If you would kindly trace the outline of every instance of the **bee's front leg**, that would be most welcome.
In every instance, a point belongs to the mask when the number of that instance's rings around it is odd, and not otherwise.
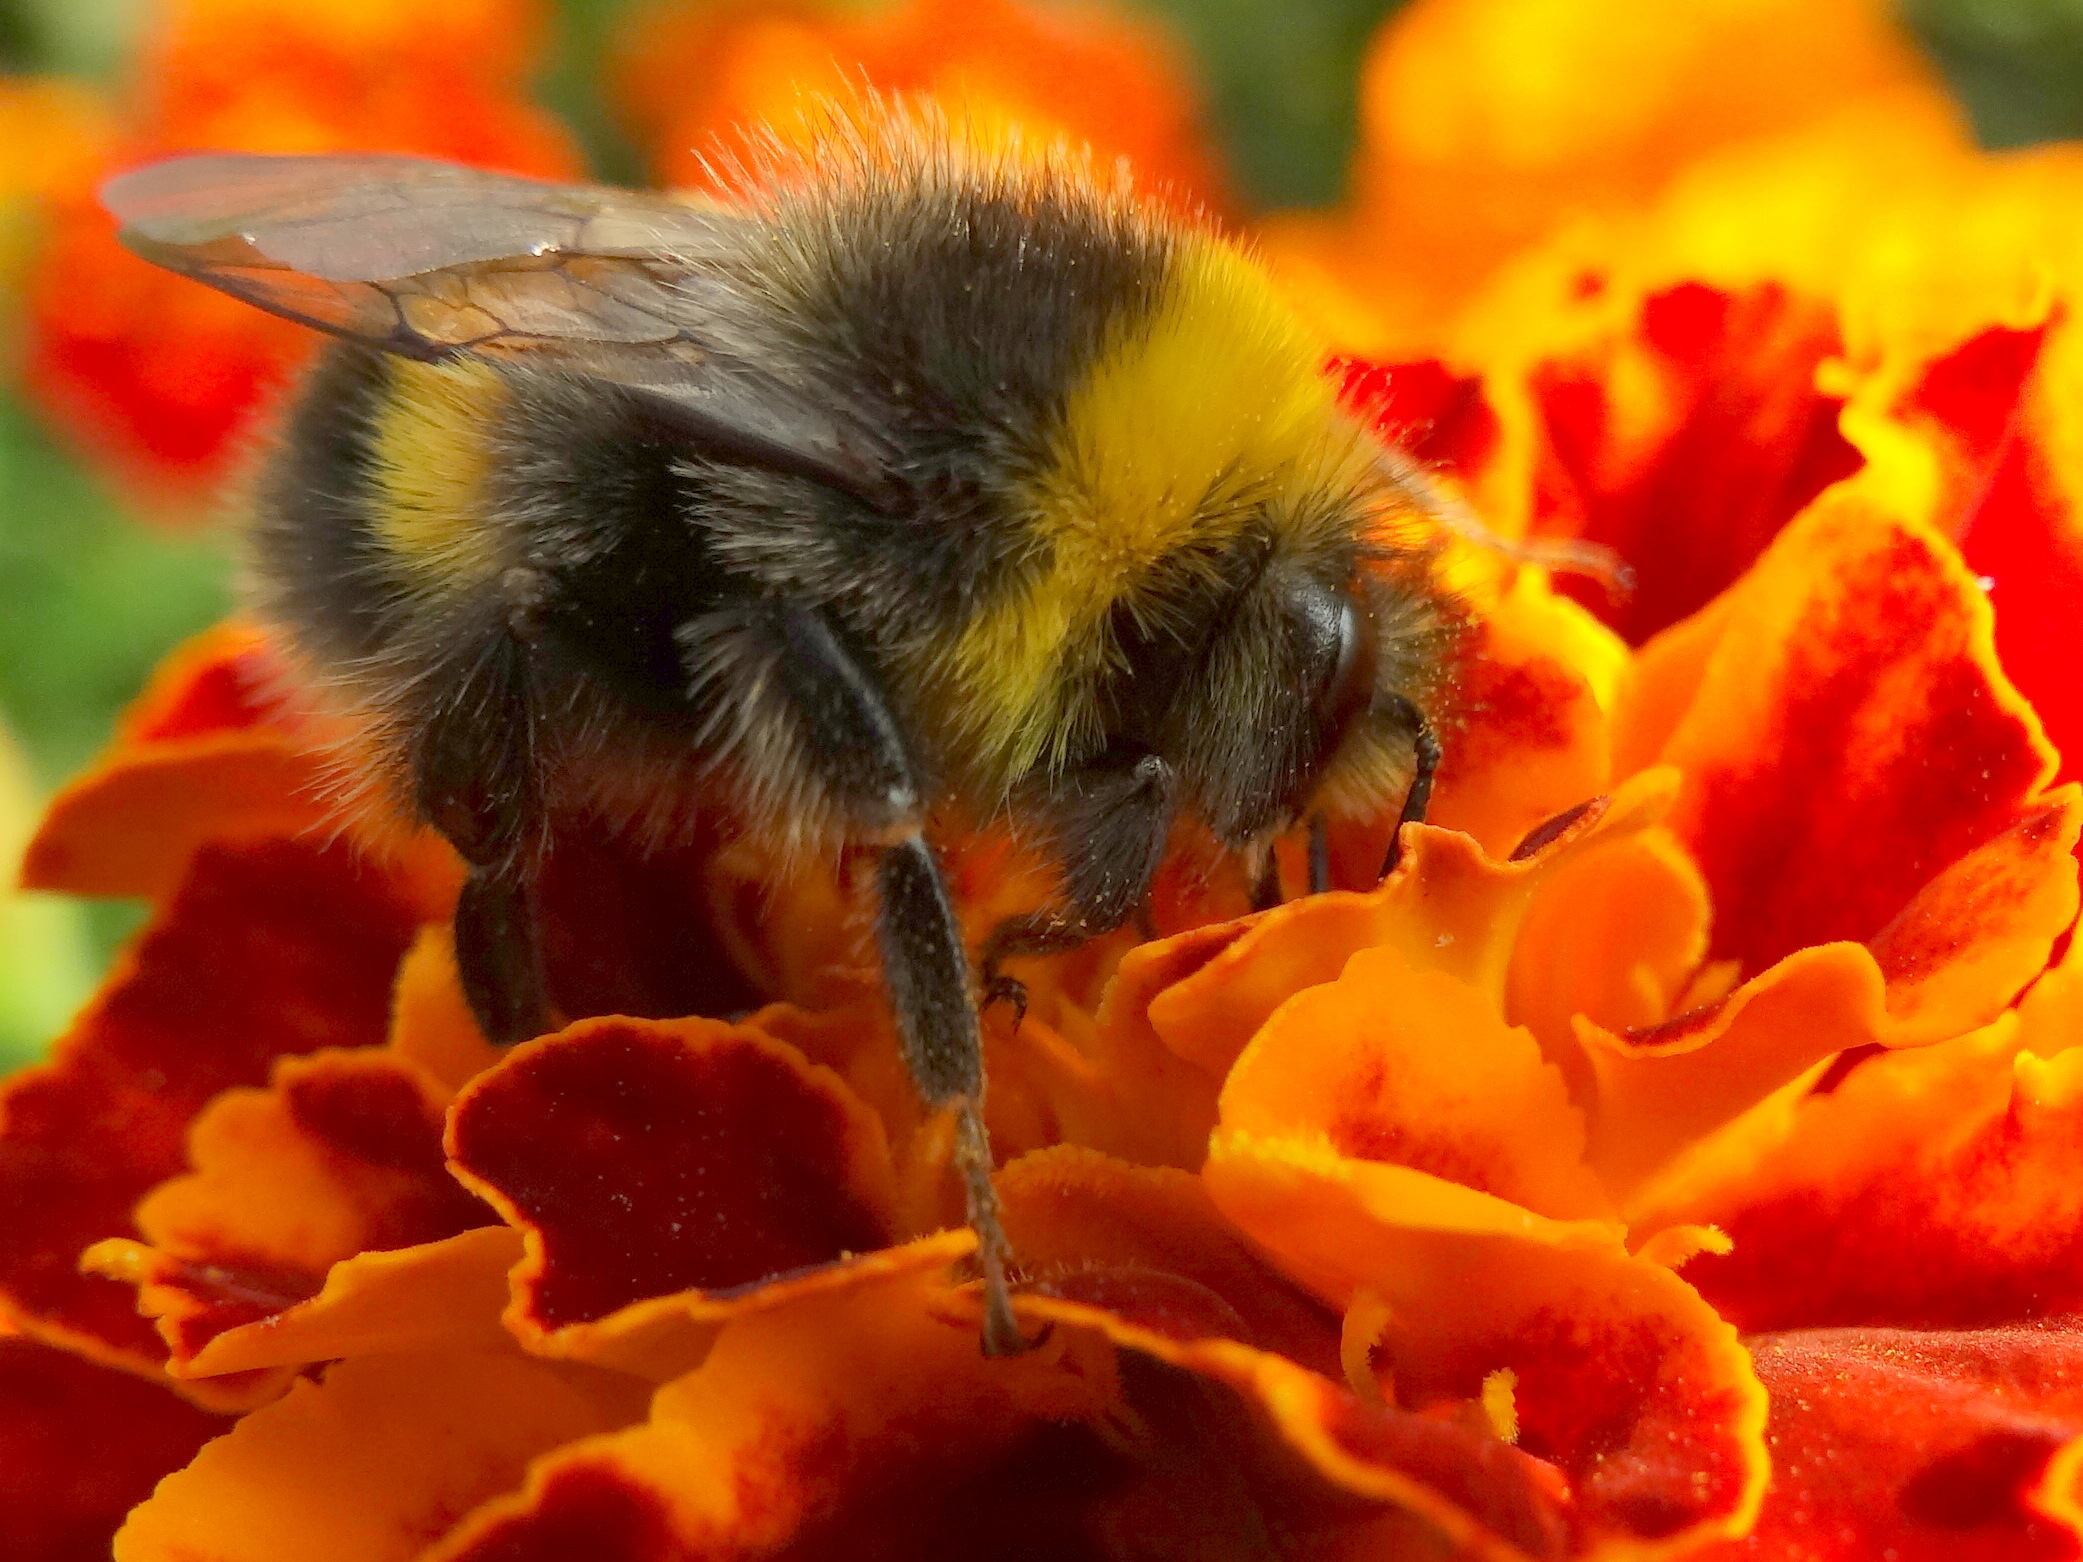
[[[1010,1308],[1005,1270],[1009,1255],[991,1177],[992,1159],[982,1113],[985,1083],[970,963],[936,856],[922,834],[927,794],[913,746],[874,673],[821,613],[809,607],[769,601],[710,616],[687,625],[680,638],[698,700],[736,707],[727,729],[755,735],[736,756],[740,764],[769,770],[749,777],[759,793],[811,806],[842,833],[879,845],[877,934],[885,976],[906,1066],[927,1109],[955,1113],[957,1158],[985,1285],[984,1350],[996,1356],[1025,1348]]]
[[[986,1004],[1003,1001],[1013,1006],[1016,1026],[1026,1013],[1026,990],[1018,980],[1001,974],[1000,965],[1009,958],[1065,953],[1128,922],[1145,904],[1168,842],[1177,805],[1177,776],[1173,765],[1154,753],[1109,754],[1076,769],[1054,782],[1051,794],[1036,801],[1036,810],[1048,821],[1054,850],[1063,870],[1063,904],[1010,919],[993,930],[981,951]]]

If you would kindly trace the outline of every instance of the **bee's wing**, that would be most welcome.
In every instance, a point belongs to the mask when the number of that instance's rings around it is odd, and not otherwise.
[[[889,454],[872,430],[760,366],[755,313],[726,271],[756,219],[741,213],[604,187],[557,185],[413,157],[207,154],[177,158],[117,176],[101,190],[128,246],[145,258],[292,320],[411,357],[435,360],[466,353],[582,373],[644,394],[721,454],[802,472],[879,502],[888,489]]]

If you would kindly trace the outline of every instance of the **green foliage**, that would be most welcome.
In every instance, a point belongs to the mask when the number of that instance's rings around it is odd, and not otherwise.
[[[32,773],[48,786],[76,770],[103,744],[113,715],[137,690],[165,648],[221,616],[228,606],[228,554],[220,537],[164,534],[130,516],[65,453],[56,448],[20,406],[0,403],[0,709],[27,752]]]
[[[1903,0],[1904,15],[1946,72],[1953,87],[1970,112],[1982,143],[1997,148],[2083,134],[2083,0]]]

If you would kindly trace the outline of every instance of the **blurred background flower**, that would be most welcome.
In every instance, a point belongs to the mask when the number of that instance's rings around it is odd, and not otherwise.
[[[396,147],[534,172],[643,183],[699,180],[698,154],[750,118],[785,113],[790,94],[848,78],[960,97],[1004,118],[1042,118],[1134,161],[1190,198],[1264,230],[1298,278],[1327,251],[1377,299],[1418,278],[1409,318],[1440,302],[1424,291],[1444,275],[1469,288],[1496,260],[1558,219],[1541,201],[1643,200],[1662,174],[1639,156],[1648,108],[1616,89],[1671,65],[1632,58],[1627,28],[1613,30],[1610,166],[1584,140],[1581,82],[1551,84],[1570,136],[1538,117],[1501,122],[1492,103],[1442,100],[1427,59],[1478,56],[1547,23],[1567,30],[1569,6],[1461,6],[1395,53],[1370,47],[1396,0],[1144,0],[1033,9],[1002,0],[892,5],[843,0],[464,0],[430,7],[383,0],[312,8],[249,0],[5,0],[0,28],[0,722],[20,752],[8,794],[26,808],[87,759],[166,647],[220,615],[229,597],[222,490],[252,427],[311,348],[295,329],[137,264],[116,251],[89,195],[100,171],[179,147]],[[1774,71],[1786,124],[1859,82],[1882,94],[1940,67],[1986,145],[2012,145],[2083,131],[2083,12],[2061,0],[1907,0],[1905,42],[1826,35]],[[0,917],[0,1065],[28,1058],[138,916],[128,902],[10,909]],[[1723,112],[1753,133],[1771,116],[1755,102],[1717,99],[1720,51],[1705,53],[1692,91],[1667,99],[1669,168],[1713,142]],[[1727,52],[1764,46],[1777,6],[1717,3]],[[1338,297],[1350,276],[1317,289],[1321,314],[1379,350],[1380,317],[1357,323]],[[1473,152],[1512,164],[1511,138],[1548,149],[1511,176],[1471,185]],[[1342,212],[1354,147],[1368,141]]]

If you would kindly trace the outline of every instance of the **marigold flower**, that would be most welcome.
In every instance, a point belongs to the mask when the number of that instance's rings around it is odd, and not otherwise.
[[[1426,0],[1389,31],[1369,86],[1378,159],[1456,176],[1482,210],[1448,276],[1438,243],[1390,260],[1361,248],[1387,176],[1365,174],[1328,289],[1331,224],[1275,229],[1274,252],[1356,353],[1403,341],[1412,355],[1340,360],[1347,393],[1503,532],[1595,540],[1637,572],[1623,599],[1457,544],[1448,562],[1474,619],[1434,810],[1378,884],[1389,819],[1334,831],[1331,893],[1305,896],[1301,842],[1281,847],[1288,902],[1251,914],[1240,869],[1183,849],[1159,878],[1151,929],[1017,965],[1030,1005],[987,1019],[988,1114],[1031,1353],[982,1359],[949,1123],[919,1108],[879,994],[858,860],[782,862],[733,834],[648,854],[606,828],[556,838],[543,894],[550,982],[571,1026],[500,1054],[469,1020],[446,931],[460,870],[438,840],[333,821],[316,799],[321,734],[289,704],[261,637],[230,624],[178,651],[30,844],[25,879],[50,890],[149,897],[153,919],[47,1063],[0,1092],[0,1375],[32,1410],[67,1373],[111,1396],[109,1479],[32,1536],[89,1534],[163,1472],[115,1540],[122,1562],[547,1558],[866,1553],[1554,1558],[2075,1556],[2083,1538],[2080,1396],[2083,953],[2072,944],[2083,801],[2056,749],[2083,740],[2069,619],[2083,557],[2075,532],[2068,152],[1989,160],[1965,148],[1905,50],[1865,5],[1720,4],[1656,21],[1615,1],[1592,32],[1535,0]],[[950,887],[971,938],[1048,896],[1048,876],[1005,839],[947,838]],[[1596,222],[1570,227],[1510,151],[1549,121]],[[1807,71],[1794,91],[1724,69],[1747,29],[1770,29]],[[1838,202],[1881,158],[1904,172],[1885,195]],[[1423,85],[1434,116],[1408,118],[1383,82]],[[808,28],[794,13],[744,12],[720,26]]]

